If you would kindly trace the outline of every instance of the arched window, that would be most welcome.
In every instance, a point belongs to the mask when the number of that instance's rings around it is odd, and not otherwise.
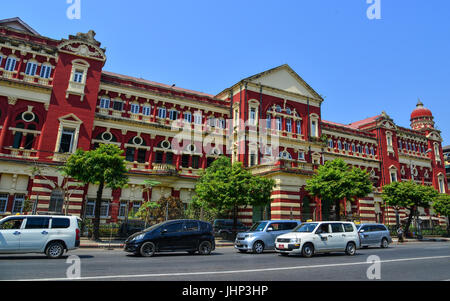
[[[11,71],[9,72],[15,71],[15,69],[17,62],[17,58],[13,57],[15,56],[11,56],[7,58],[4,69],[7,71]]]
[[[23,135],[23,132],[19,131],[15,131],[17,132],[14,135],[13,143],[12,147],[17,149],[20,148]],[[23,123],[19,123],[14,126],[18,129],[25,129],[25,125]]]
[[[25,74],[30,76],[34,76],[36,73],[37,68],[38,64],[36,61],[28,61],[26,67]]]
[[[50,78],[52,69],[52,66],[48,64],[43,64],[41,67],[40,73],[40,77],[43,78],[47,79]]]

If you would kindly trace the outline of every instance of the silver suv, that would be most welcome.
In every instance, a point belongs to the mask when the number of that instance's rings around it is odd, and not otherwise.
[[[62,256],[64,251],[73,250],[79,247],[80,243],[80,231],[78,225],[78,217],[72,216],[45,216],[20,215],[16,216],[11,216],[0,220],[0,254],[33,253],[45,253],[48,258],[58,258]]]
[[[392,241],[389,231],[385,225],[381,224],[362,224],[358,226],[358,230],[361,242],[361,247],[367,247],[371,245],[375,245],[379,246],[383,248],[387,248]]]
[[[275,241],[277,236],[290,232],[299,225],[302,223],[300,221],[290,220],[272,220],[268,221],[261,221],[256,223],[246,232],[238,233],[235,242],[235,248],[240,252],[244,253],[248,251],[253,251],[253,253],[260,254],[265,250],[275,249]]]

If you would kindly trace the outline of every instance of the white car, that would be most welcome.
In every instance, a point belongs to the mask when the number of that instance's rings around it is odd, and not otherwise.
[[[4,218],[0,220],[0,254],[35,253],[45,253],[47,257],[52,259],[61,257],[65,251],[77,249],[80,244],[80,230],[78,226],[78,217],[70,216],[17,215]]]
[[[354,255],[357,248],[360,248],[361,244],[357,229],[353,222],[332,222],[325,221],[321,222],[310,222],[301,224],[291,232],[277,237],[276,242],[276,251],[283,255],[294,254],[300,254],[306,257],[310,257],[317,253],[344,252],[348,255]]]

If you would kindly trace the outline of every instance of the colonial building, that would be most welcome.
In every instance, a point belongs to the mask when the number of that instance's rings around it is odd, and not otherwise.
[[[321,112],[323,98],[286,64],[244,79],[216,95],[212,95],[105,71],[106,51],[96,39],[93,31],[71,35],[66,39],[57,40],[42,36],[18,18],[0,20],[0,215],[7,215],[22,212],[28,198],[33,207],[24,209],[40,213],[61,212],[89,218],[93,216],[96,186],[80,184],[61,175],[57,169],[76,148],[93,149],[101,143],[114,144],[124,150],[129,170],[129,186],[122,189],[105,189],[101,211],[103,222],[117,222],[123,220],[129,211],[137,210],[142,202],[170,195],[178,197],[187,205],[192,198],[199,173],[222,154],[241,162],[255,174],[273,178],[276,182],[270,208],[241,208],[240,219],[245,223],[264,218],[321,219],[321,201],[308,196],[303,188],[318,166],[326,161],[341,158],[350,164],[369,171],[374,184],[373,194],[355,203],[344,203],[342,214],[355,220],[392,223],[396,220],[393,211],[385,208],[380,195],[382,186],[391,182],[411,179],[426,185],[431,185],[443,193],[448,191],[440,132],[435,129],[432,113],[419,102],[411,115],[411,129],[399,126],[385,113],[346,125],[323,120]],[[145,187],[144,181],[151,177],[162,184],[152,189]],[[421,210],[421,215],[444,222],[430,210]]]

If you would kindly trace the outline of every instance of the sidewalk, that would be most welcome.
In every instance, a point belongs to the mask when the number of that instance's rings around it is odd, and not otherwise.
[[[101,238],[100,242],[93,241],[86,238],[82,237],[80,241],[80,248],[91,248],[120,249],[124,248],[124,241],[126,240],[117,240],[117,239],[109,241],[109,238]],[[234,242],[221,240],[220,239],[216,239],[215,244],[216,242],[216,247],[225,247],[234,246]]]

